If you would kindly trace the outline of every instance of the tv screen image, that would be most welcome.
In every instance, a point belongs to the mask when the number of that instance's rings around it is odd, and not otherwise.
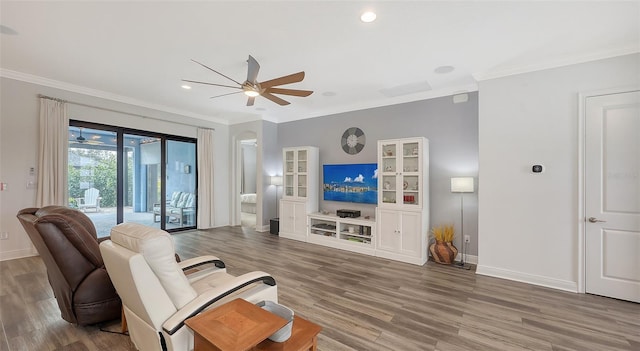
[[[378,167],[377,163],[370,163],[368,164],[343,164],[323,165],[323,199],[327,201],[335,201],[373,204],[377,204],[377,177]]]

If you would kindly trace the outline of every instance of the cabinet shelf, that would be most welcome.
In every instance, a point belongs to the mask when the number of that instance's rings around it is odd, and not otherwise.
[[[326,215],[319,213],[313,213],[308,216],[309,220],[309,241],[315,243],[336,248],[343,249],[366,254],[375,254],[374,245],[375,232],[376,224],[375,220],[358,218],[343,218],[333,215]]]
[[[368,239],[371,239],[371,235],[358,234],[349,232],[347,231],[343,231],[339,234],[346,236],[352,237],[356,237]]]

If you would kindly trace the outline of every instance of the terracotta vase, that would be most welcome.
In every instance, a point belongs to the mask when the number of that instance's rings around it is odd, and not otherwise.
[[[450,242],[437,241],[429,247],[431,255],[436,262],[442,264],[451,264],[453,263],[458,252],[458,249]]]

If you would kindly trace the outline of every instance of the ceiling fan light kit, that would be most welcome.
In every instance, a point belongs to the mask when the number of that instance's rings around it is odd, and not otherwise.
[[[248,63],[247,80],[241,83],[195,60],[192,61],[213,72],[237,84],[237,86],[219,84],[200,81],[188,80],[185,79],[182,81],[200,84],[239,89],[239,91],[210,97],[215,98],[240,93],[244,93],[248,98],[246,106],[253,106],[256,97],[261,96],[273,102],[282,106],[291,104],[289,102],[273,94],[286,95],[304,97],[311,95],[314,91],[281,88],[277,88],[277,86],[300,82],[304,79],[305,75],[304,71],[261,82],[256,81],[260,66],[257,61],[249,54]]]
[[[78,144],[95,145],[104,144],[104,142],[100,141],[101,137],[102,136],[96,135],[90,136],[90,139],[85,138],[82,133],[83,132],[83,128],[79,128],[79,135],[75,138],[75,134],[71,133],[71,138],[68,143]]]

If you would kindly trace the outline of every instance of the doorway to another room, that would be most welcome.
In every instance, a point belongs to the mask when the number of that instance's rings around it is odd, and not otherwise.
[[[240,226],[252,229],[256,229],[257,204],[257,139],[244,139],[239,141],[239,178],[238,183],[240,187]]]

